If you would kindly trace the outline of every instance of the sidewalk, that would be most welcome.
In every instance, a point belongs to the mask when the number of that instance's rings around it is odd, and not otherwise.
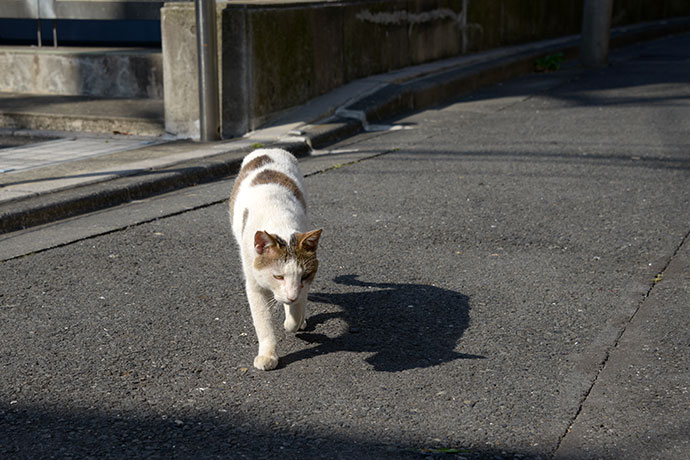
[[[24,133],[30,135],[53,135],[61,140],[0,151],[0,197],[0,233],[10,232],[196,184],[215,180],[235,173],[243,156],[256,147],[274,145],[289,149],[299,156],[324,148],[336,141],[361,131],[386,130],[388,126],[375,124],[400,113],[425,108],[516,76],[532,72],[536,58],[561,51],[571,58],[576,54],[578,36],[557,39],[490,51],[413,67],[356,81],[290,111],[271,125],[240,138],[203,145],[187,140],[167,140],[163,138],[134,138],[124,135],[105,136],[62,133]],[[690,22],[685,19],[644,24],[614,31],[612,45],[620,45],[689,27]],[[97,110],[93,101],[85,100],[83,108],[80,104],[54,109],[56,117],[61,109],[84,114]],[[120,106],[106,106],[101,109],[116,115],[126,113],[129,101],[123,100]],[[624,59],[638,48],[634,47],[613,55],[612,59]],[[5,104],[17,105],[18,101],[5,94]]]

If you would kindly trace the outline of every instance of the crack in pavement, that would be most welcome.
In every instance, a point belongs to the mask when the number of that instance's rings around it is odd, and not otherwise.
[[[555,457],[559,450],[564,440],[571,431],[582,411],[587,400],[607,365],[612,351],[619,347],[620,342],[627,329],[650,296],[655,287],[661,279],[671,263],[677,255],[683,246],[690,237],[690,231],[688,231],[681,240],[671,255],[665,262],[663,266],[655,278],[653,279],[651,284],[636,308],[625,323],[617,335],[612,346],[607,349],[604,358],[600,363],[597,369],[596,374],[589,387],[585,392],[582,398],[575,414],[569,423],[565,431],[561,436],[551,456]]]

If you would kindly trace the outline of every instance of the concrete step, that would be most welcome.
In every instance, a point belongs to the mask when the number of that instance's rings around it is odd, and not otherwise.
[[[0,51],[0,75],[4,76],[0,81],[0,127],[15,130],[79,131],[101,133],[125,133],[146,136],[156,136],[164,134],[162,57],[160,49],[151,48],[63,47],[1,46]]]
[[[0,93],[0,127],[12,130],[71,131],[101,133],[128,134],[143,136],[159,136],[165,134],[163,99],[89,97],[85,96],[69,96],[11,93]]]

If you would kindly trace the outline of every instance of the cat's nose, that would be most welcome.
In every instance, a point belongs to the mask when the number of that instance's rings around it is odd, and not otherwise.
[[[297,297],[293,298],[287,297],[288,302],[293,303],[297,300]]]

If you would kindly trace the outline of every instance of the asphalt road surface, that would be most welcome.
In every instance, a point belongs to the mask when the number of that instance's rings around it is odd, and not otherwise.
[[[319,249],[321,266],[310,295],[308,329],[295,335],[280,333],[278,370],[262,373],[251,366],[257,347],[225,206],[233,179],[186,190],[2,238],[0,247],[23,249],[0,265],[0,455],[4,458],[508,458],[688,458],[689,247],[690,91],[686,48],[671,49],[658,42],[646,51],[653,61],[641,55],[599,72],[574,69],[516,80],[453,103],[395,120],[395,130],[362,135],[332,147],[332,153],[303,160],[314,226],[325,228]]]

